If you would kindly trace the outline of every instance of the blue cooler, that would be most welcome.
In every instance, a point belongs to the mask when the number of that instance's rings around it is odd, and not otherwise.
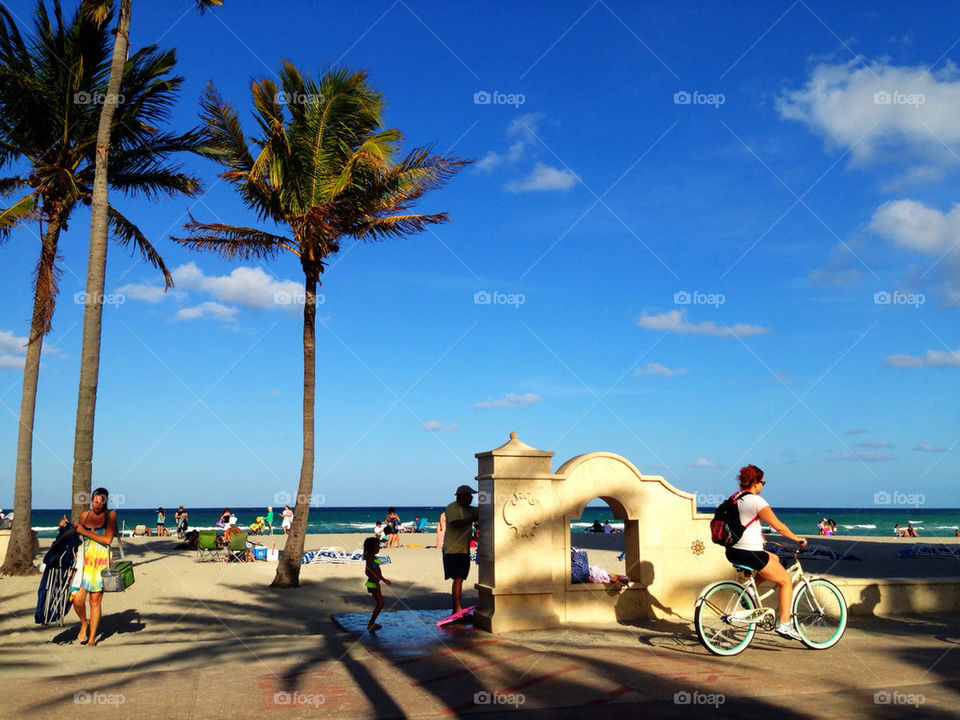
[[[253,548],[253,555],[255,560],[267,560],[267,548],[264,546],[257,546]]]

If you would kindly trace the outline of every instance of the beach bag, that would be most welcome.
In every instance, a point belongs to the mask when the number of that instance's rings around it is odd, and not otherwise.
[[[101,571],[101,576],[104,592],[123,592],[125,589],[133,584],[135,580],[133,570],[132,562],[125,560],[119,533],[117,537],[121,556],[121,560],[116,561],[112,561],[108,567]]]
[[[711,539],[713,543],[727,547],[735,545],[741,538],[747,526],[748,526],[759,518],[755,517],[744,526],[740,521],[739,510],[736,504],[748,492],[735,493],[725,500],[718,506],[710,523]]]
[[[573,548],[571,550],[571,583],[585,583],[589,582],[590,573],[586,551]]]

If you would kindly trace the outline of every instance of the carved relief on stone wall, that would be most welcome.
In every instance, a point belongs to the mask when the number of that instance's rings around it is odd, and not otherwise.
[[[533,537],[537,528],[543,520],[544,512],[542,504],[529,492],[514,492],[506,501],[503,506],[503,518],[506,525],[514,530],[516,539]]]

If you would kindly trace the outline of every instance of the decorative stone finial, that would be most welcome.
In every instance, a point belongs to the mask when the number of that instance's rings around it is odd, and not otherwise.
[[[509,436],[511,440],[515,440],[519,437],[518,436],[517,432],[513,431],[511,431]]]

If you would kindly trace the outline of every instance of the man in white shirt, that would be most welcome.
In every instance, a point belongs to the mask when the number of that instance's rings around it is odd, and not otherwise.
[[[478,521],[478,509],[471,505],[473,493],[477,492],[465,484],[456,489],[456,500],[445,508],[446,529],[443,541],[443,563],[445,579],[452,579],[452,614],[461,612],[461,603],[462,585],[469,573],[469,555],[473,524]]]

